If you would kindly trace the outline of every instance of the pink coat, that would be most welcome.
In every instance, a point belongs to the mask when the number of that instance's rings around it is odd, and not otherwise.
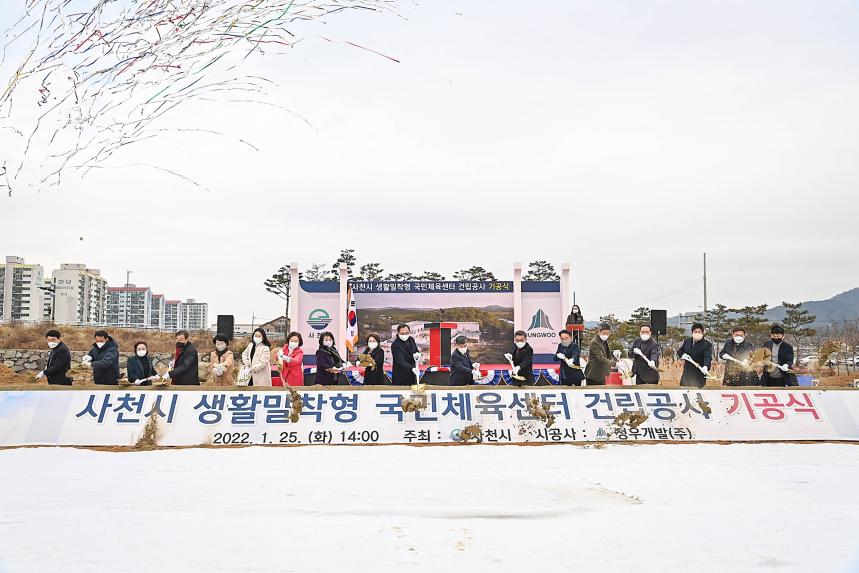
[[[300,347],[290,351],[288,345],[284,345],[282,349],[283,355],[291,357],[291,361],[280,361],[281,369],[281,376],[285,384],[291,386],[304,386],[303,359],[303,351]]]

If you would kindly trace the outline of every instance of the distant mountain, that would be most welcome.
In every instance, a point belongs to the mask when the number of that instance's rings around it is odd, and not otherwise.
[[[832,322],[859,318],[859,288],[854,288],[824,300],[803,302],[800,309],[809,311],[809,313],[816,316],[816,322],[811,326],[822,326]],[[780,305],[767,311],[766,316],[772,322],[777,322],[783,320],[786,314],[786,309]]]

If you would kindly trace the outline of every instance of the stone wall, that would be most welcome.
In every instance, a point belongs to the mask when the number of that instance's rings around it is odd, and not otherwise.
[[[49,350],[33,350],[7,349],[0,351],[0,363],[17,373],[25,373],[30,372],[37,373],[45,368]],[[168,368],[169,361],[173,359],[173,353],[149,353],[156,368],[163,367],[164,369]],[[72,368],[79,366],[83,356],[87,353],[82,351],[72,351]],[[120,369],[125,370],[128,357],[133,353],[125,352],[120,352]],[[209,364],[209,354],[200,354],[200,363]]]

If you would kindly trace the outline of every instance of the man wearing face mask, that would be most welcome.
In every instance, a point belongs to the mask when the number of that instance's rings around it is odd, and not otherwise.
[[[415,341],[411,335],[409,326],[405,324],[399,324],[397,328],[397,337],[391,345],[392,361],[392,384],[399,385],[409,386],[417,383],[417,377],[419,373],[418,362],[421,356]]]
[[[719,355],[725,363],[725,371],[723,381],[724,386],[751,386],[758,384],[753,370],[750,366],[750,356],[754,349],[753,345],[745,339],[745,330],[741,327],[735,327],[732,331],[732,338],[726,341]]]
[[[534,385],[535,383],[533,372],[533,349],[526,341],[527,335],[525,331],[519,330],[514,333],[514,347],[511,353],[504,355],[512,364],[512,375],[524,378],[524,380],[519,380],[515,378],[511,378],[515,386],[521,386],[524,384]]]
[[[174,368],[162,376],[164,380],[170,380],[173,385],[199,385],[198,358],[198,352],[194,344],[189,341],[190,333],[184,330],[176,332],[176,349],[174,357]]]
[[[61,340],[61,333],[56,330],[49,330],[45,336],[49,348],[51,349],[48,355],[47,362],[45,369],[36,376],[36,380],[46,377],[49,385],[72,385],[72,379],[66,375],[71,368],[71,357],[69,349]]]
[[[771,360],[774,365],[765,365],[761,380],[763,386],[779,387],[790,386],[797,386],[798,382],[794,374],[789,371],[794,362],[794,350],[792,346],[784,340],[784,328],[779,325],[772,325],[770,336],[770,341],[765,343],[764,347],[770,350],[772,354]]]
[[[469,354],[467,346],[467,338],[464,336],[458,336],[455,340],[455,348],[450,357],[450,365],[449,386],[467,386],[472,384],[475,378],[474,374],[476,367]]]
[[[677,357],[684,361],[681,379],[681,386],[703,388],[706,383],[706,376],[711,368],[713,348],[711,343],[704,338],[704,326],[700,322],[692,325],[692,335],[684,340],[677,352]],[[695,362],[698,366],[692,363],[689,359]]]
[[[633,359],[632,374],[635,376],[637,385],[644,384],[658,384],[660,378],[658,368],[660,353],[659,345],[652,337],[651,325],[641,325],[639,331],[639,337],[632,343],[631,352]]]
[[[83,357],[82,364],[92,368],[94,383],[100,385],[117,385],[120,377],[118,346],[105,330],[99,330],[95,332],[95,342],[88,354]]]
[[[559,383],[563,385],[570,385],[581,386],[584,379],[584,372],[579,368],[574,368],[574,366],[580,367],[580,347],[575,342],[570,331],[565,329],[559,332],[559,336],[560,342],[553,357],[553,361],[561,363],[559,371]]]
[[[617,363],[611,358],[612,354],[609,350],[608,340],[611,333],[611,328],[609,324],[605,323],[600,323],[598,333],[592,340],[589,345],[588,356],[588,363],[585,370],[586,383],[588,386],[595,385],[605,385],[605,380],[610,375],[612,367]]]

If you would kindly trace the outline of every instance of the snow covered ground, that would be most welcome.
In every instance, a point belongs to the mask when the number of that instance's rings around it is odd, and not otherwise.
[[[832,444],[784,445],[614,445],[599,449],[576,446],[335,447],[208,449],[121,453],[55,448],[0,450],[0,572],[203,571],[440,571],[444,573],[492,571],[859,571],[859,447]]]

